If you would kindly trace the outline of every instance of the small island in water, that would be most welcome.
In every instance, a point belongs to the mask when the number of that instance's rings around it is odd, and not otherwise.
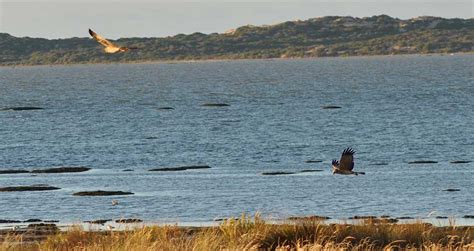
[[[472,53],[474,49],[474,19],[446,18],[425,16],[404,20],[383,15],[361,18],[346,16],[330,16],[303,20],[289,21],[274,25],[257,26],[247,25],[221,33],[204,34],[196,32],[188,35],[182,34],[161,38],[122,38],[116,41],[125,46],[133,45],[141,49],[130,52],[110,55],[104,54],[97,43],[88,37],[81,38],[51,39],[23,37],[19,38],[6,33],[0,33],[0,65],[27,65],[132,62],[189,60],[292,58],[352,56],[445,53]]]

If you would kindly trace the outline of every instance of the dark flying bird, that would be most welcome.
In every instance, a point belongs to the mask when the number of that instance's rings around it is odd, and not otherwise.
[[[357,175],[362,174],[363,176],[366,172],[356,172],[352,171],[354,166],[353,155],[355,152],[353,149],[348,147],[343,152],[341,156],[340,161],[334,160],[332,162],[333,174],[352,175]]]
[[[111,42],[104,38],[99,35],[90,29],[89,30],[89,34],[98,42],[104,46],[105,46],[104,51],[107,53],[111,53],[124,52],[133,49],[138,49],[135,47],[120,47]]]

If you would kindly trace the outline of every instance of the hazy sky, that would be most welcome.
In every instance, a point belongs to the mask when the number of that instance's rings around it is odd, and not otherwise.
[[[432,1],[410,0],[366,0],[324,1],[320,0],[280,1],[263,0],[259,1],[238,0],[228,1],[195,0],[191,1],[177,0],[173,1],[155,0],[105,0],[99,1],[85,0],[0,0],[0,32],[6,32],[16,36],[25,36],[50,38],[83,37],[88,36],[87,29],[91,28],[103,35],[110,38],[129,37],[160,37],[184,33],[200,32],[204,33],[221,32],[247,24],[259,25],[266,24],[274,24],[288,20],[305,19],[330,15],[348,15],[362,17],[383,14],[404,19],[424,15],[447,17],[473,18],[473,0],[436,0]]]

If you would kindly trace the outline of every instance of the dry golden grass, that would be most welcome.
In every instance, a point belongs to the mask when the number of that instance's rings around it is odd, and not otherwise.
[[[128,231],[110,231],[96,232],[84,231],[78,227],[50,236],[46,240],[34,243],[23,242],[19,236],[8,236],[0,246],[0,250],[99,250],[103,251],[114,250],[122,251],[138,250],[142,251],[151,250],[175,251],[186,250],[200,251],[217,250],[293,250],[298,251],[329,250],[474,250],[474,227],[435,227],[427,223],[399,224],[380,223],[369,220],[354,225],[344,224],[325,224],[317,220],[303,220],[285,224],[270,224],[262,220],[258,215],[252,218],[244,215],[239,219],[228,219],[216,227],[190,228],[174,226],[151,226]]]

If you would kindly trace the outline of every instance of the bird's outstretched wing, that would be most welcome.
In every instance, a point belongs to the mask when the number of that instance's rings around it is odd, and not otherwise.
[[[355,152],[354,150],[348,147],[343,152],[339,162],[339,169],[344,170],[352,171],[353,167],[354,167],[353,156],[353,155]]]
[[[99,35],[90,29],[89,28],[89,33],[95,40],[101,44],[106,47],[117,47],[116,45],[104,38]]]

